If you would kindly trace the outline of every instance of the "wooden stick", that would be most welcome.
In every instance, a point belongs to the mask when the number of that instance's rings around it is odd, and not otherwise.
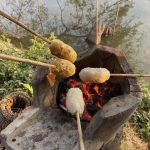
[[[19,62],[30,64],[38,66],[41,66],[51,68],[56,68],[56,66],[54,65],[41,62],[28,59],[25,59],[13,56],[2,54],[0,54],[0,59],[3,60],[7,60]],[[110,76],[115,77],[150,77],[150,74],[110,74]]]
[[[78,131],[80,144],[80,150],[85,150],[84,142],[83,141],[83,137],[81,125],[79,112],[77,112],[76,115],[77,121]]]
[[[8,55],[2,54],[0,54],[0,58],[3,60],[7,60],[19,62],[30,64],[38,66],[41,66],[51,68],[56,68],[56,66],[54,65],[48,64],[41,62],[28,59],[25,59],[21,58]]]
[[[120,9],[119,4],[118,5],[116,16],[114,26],[113,30],[113,34],[112,34],[113,36],[116,31],[116,27],[118,19],[118,17]]]
[[[116,77],[134,77],[132,78],[137,77],[150,77],[150,74],[112,74],[109,76]]]
[[[99,33],[99,7],[98,9],[99,5],[99,0],[96,0],[96,45],[100,44],[99,43],[98,39]]]
[[[4,12],[0,10],[0,15],[4,17],[18,25],[31,33],[41,39],[49,44],[51,44],[51,41],[50,41],[42,36],[31,29],[30,29],[22,23],[17,20]]]

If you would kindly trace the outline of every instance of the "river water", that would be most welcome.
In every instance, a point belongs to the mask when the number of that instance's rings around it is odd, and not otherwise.
[[[0,0],[0,9],[4,10],[26,24],[31,28],[39,32],[39,33],[47,35],[51,32],[53,32],[66,42],[72,45],[78,52],[86,50],[88,47],[85,41],[87,35],[91,29],[95,22],[95,0],[32,0]],[[150,9],[150,0],[128,0],[124,1],[118,0],[112,0],[111,2],[108,0],[101,0],[100,7],[100,18],[102,22],[108,25],[113,26],[115,20],[115,16],[118,5],[120,8],[119,16],[114,37],[106,37],[102,38],[102,44],[116,48],[121,49],[125,54],[133,70],[136,72],[150,73]],[[2,18],[0,18],[0,28],[1,32],[10,32],[14,35],[19,36],[24,35],[28,35],[28,33]]]

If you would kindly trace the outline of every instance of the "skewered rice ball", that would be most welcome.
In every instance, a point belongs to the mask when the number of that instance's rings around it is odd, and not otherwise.
[[[56,68],[51,70],[53,71],[52,72],[56,74],[56,76],[63,78],[66,78],[71,76],[75,74],[76,68],[74,64],[67,60],[58,58],[56,57],[55,57],[51,59],[50,62],[52,64],[56,66]]]
[[[90,82],[99,83],[103,83],[107,81],[108,79],[109,81],[110,75],[109,69],[108,71],[106,68],[91,68],[87,67],[89,68],[85,68],[81,70],[79,74],[80,78],[83,82]]]
[[[80,115],[82,115],[84,111],[85,103],[84,103],[82,91],[78,88],[70,88],[67,93],[66,100],[66,105],[69,112],[73,115],[75,115],[78,111]]]
[[[68,60],[73,63],[75,62],[77,58],[77,54],[72,47],[66,44],[60,40],[56,39],[54,40],[53,40],[50,46],[51,53],[56,56],[60,58]]]

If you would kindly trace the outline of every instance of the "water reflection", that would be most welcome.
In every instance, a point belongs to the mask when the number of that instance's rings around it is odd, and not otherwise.
[[[73,46],[78,52],[86,49],[89,47],[85,41],[86,37],[92,27],[95,23],[95,1],[87,0],[23,0],[0,0],[4,2],[0,4],[0,9],[4,10],[21,21],[34,30],[42,34],[46,35],[52,32],[54,32],[62,39]],[[148,20],[148,13],[150,13],[149,9],[150,4],[148,0],[143,1],[137,0],[136,1],[132,0],[123,1],[119,0],[111,0],[113,1],[105,0],[101,0],[101,4],[100,9],[101,13],[100,14],[101,21],[108,25],[113,26],[115,19],[115,15],[119,3],[120,11],[117,25],[116,30],[117,31],[114,37],[104,37],[102,40],[102,44],[110,46],[124,50],[125,54],[126,54],[128,59],[135,71],[150,71],[150,66],[149,68],[150,61],[148,58],[150,54],[148,50],[150,48],[149,44],[150,36],[147,32],[150,31],[150,23]],[[0,17],[0,32],[6,32],[11,34],[15,36],[21,37],[22,35],[26,36],[31,35],[19,27]],[[140,8],[144,8],[142,12]],[[28,38],[24,38],[26,42]]]

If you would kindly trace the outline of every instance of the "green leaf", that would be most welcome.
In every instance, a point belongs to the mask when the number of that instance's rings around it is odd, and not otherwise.
[[[29,91],[32,96],[33,94],[33,90],[32,86],[28,84],[24,84],[22,83],[23,86]]]

